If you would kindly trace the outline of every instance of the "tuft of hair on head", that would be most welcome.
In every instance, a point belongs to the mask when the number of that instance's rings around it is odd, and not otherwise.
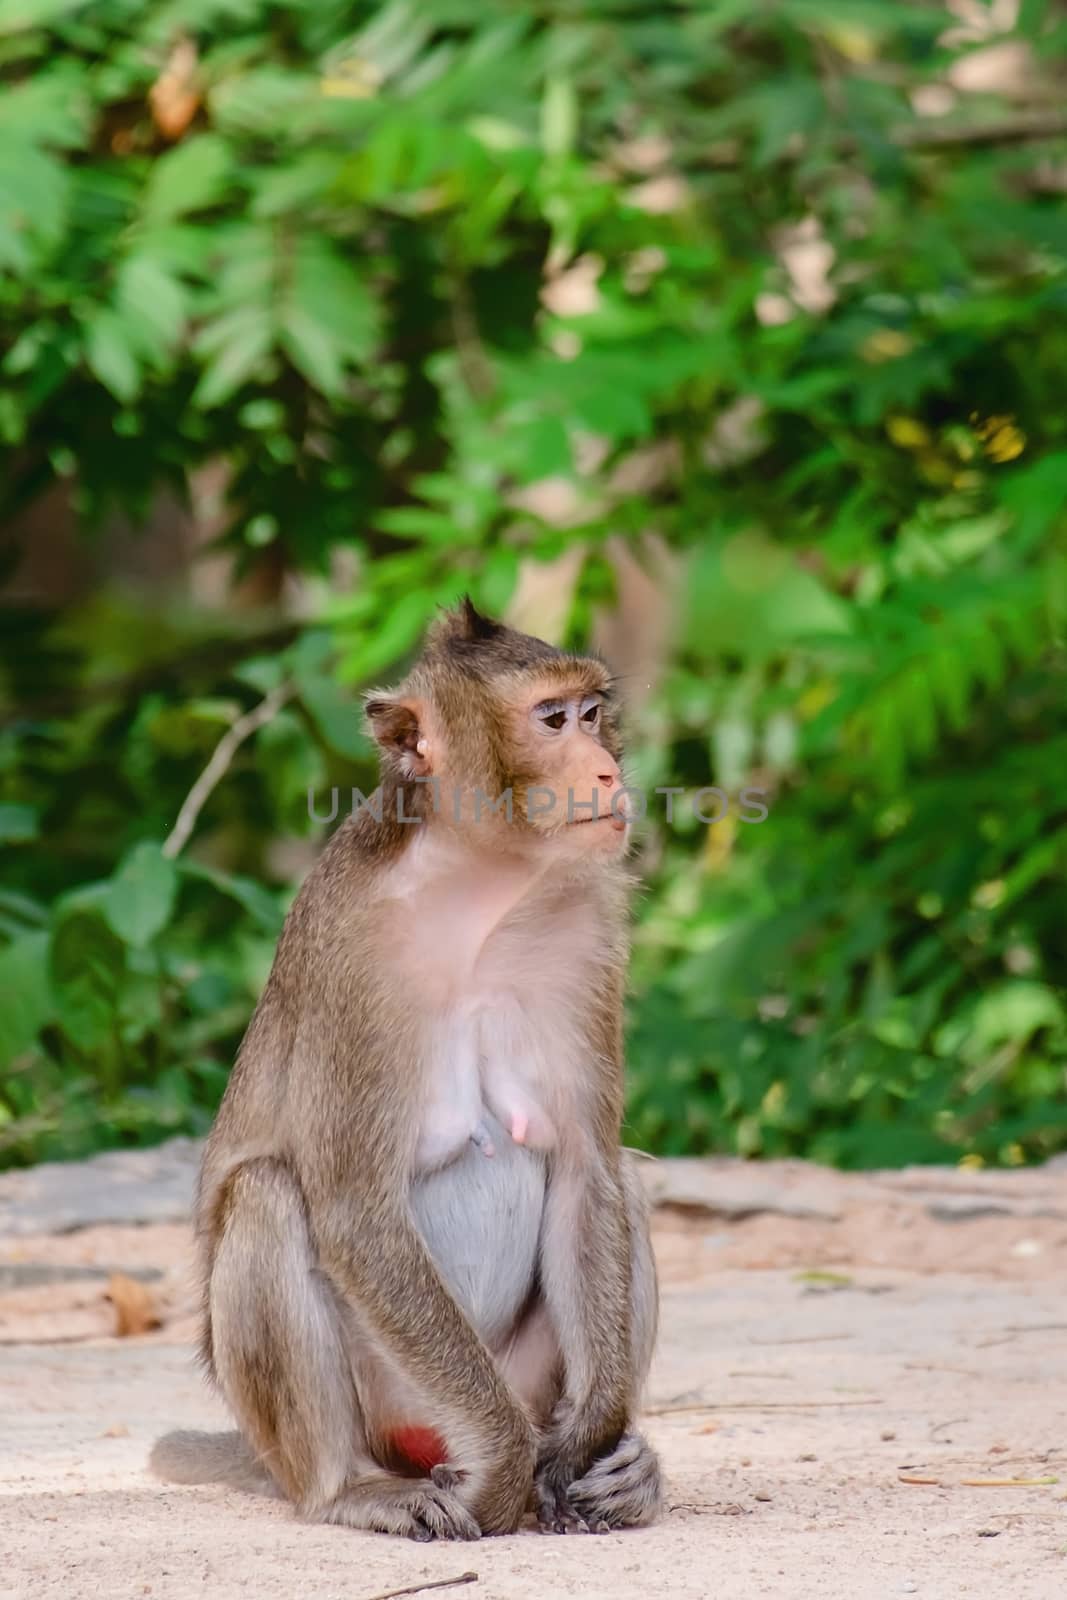
[[[444,611],[430,629],[427,642],[435,647],[444,648],[454,645],[476,645],[489,643],[508,631],[504,625],[478,611],[469,594],[464,594],[455,608]]]
[[[475,606],[469,594],[465,593],[455,614],[463,629],[464,636],[469,642],[491,640],[503,631],[503,625],[479,612]]]
[[[432,626],[427,636],[426,649],[431,656],[442,658],[462,671],[476,672],[479,676],[525,669],[566,660],[565,654],[551,644],[520,632],[479,612],[468,594],[464,596],[454,609],[444,612]]]

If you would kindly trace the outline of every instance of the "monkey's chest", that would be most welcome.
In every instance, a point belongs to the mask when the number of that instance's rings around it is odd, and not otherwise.
[[[496,1160],[507,1142],[543,1152],[555,1144],[559,1097],[550,1079],[551,1068],[541,1037],[518,1002],[502,999],[493,1004],[474,1000],[443,1017],[428,1038],[423,1071],[422,1113],[415,1155],[415,1173],[425,1174],[454,1163],[472,1145],[484,1161]]]
[[[410,1199],[416,1222],[446,1282],[482,1336],[490,1346],[511,1334],[535,1283],[546,1180],[545,1153],[556,1136],[543,1062],[520,1008],[501,1000],[491,1013],[478,1004],[455,1010],[432,1036],[424,1065],[423,1106]]]

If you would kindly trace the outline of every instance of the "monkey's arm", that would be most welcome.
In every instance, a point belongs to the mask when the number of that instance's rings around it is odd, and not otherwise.
[[[379,1080],[376,1092],[348,1100],[353,1112],[329,1130],[319,1129],[320,1161],[303,1177],[320,1264],[387,1365],[415,1388],[448,1446],[449,1462],[461,1475],[459,1493],[485,1532],[511,1531],[528,1503],[536,1448],[530,1422],[501,1377],[495,1363],[444,1284],[413,1221],[407,1202],[406,1151],[397,1130],[414,1122],[414,1112],[396,1103],[399,1086],[387,1097]],[[372,1068],[364,1061],[361,1077],[365,1082]]]
[[[552,1522],[570,1484],[585,1473],[593,1460],[614,1448],[627,1425],[635,1400],[631,1316],[631,1241],[618,1144],[621,1103],[620,1041],[616,1007],[608,996],[592,1042],[603,1068],[587,1126],[566,1131],[552,1162],[542,1236],[541,1274],[544,1296],[557,1331],[563,1359],[563,1388],[547,1438],[543,1441],[538,1468],[538,1490],[542,1515]]]

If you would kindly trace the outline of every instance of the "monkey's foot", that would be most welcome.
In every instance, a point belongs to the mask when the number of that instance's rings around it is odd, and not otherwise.
[[[597,1460],[582,1477],[568,1486],[568,1499],[597,1531],[627,1526],[638,1526],[652,1522],[660,1512],[663,1499],[662,1477],[659,1460],[643,1436],[637,1433],[625,1433],[613,1451]]]
[[[404,1480],[383,1474],[370,1476],[352,1483],[320,1514],[319,1520],[358,1529],[399,1535],[423,1542],[433,1539],[477,1540],[482,1536],[479,1525],[451,1488],[436,1480],[440,1469],[435,1469],[434,1479]]]

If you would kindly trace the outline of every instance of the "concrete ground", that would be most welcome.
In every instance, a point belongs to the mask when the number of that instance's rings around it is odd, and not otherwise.
[[[193,1366],[194,1311],[184,1216],[196,1150],[176,1143],[162,1152],[0,1178],[0,1600],[117,1600],[121,1597],[361,1600],[477,1574],[469,1583],[427,1592],[492,1600],[544,1597],[699,1597],[852,1600],[912,1594],[931,1600],[1067,1597],[1067,1169],[986,1175],[935,1170],[849,1177],[795,1164],[649,1163],[645,1173],[657,1204],[655,1236],[662,1277],[662,1333],[643,1423],[666,1463],[669,1508],[654,1529],[599,1536],[544,1537],[532,1531],[473,1544],[423,1544],[299,1524],[285,1503],[212,1487],[167,1488],[145,1472],[150,1443],[167,1428],[231,1425]]]

